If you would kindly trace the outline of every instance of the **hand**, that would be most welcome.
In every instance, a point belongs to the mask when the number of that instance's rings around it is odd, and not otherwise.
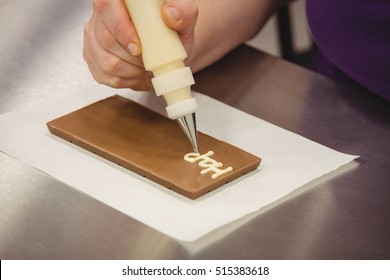
[[[152,88],[151,80],[152,74],[144,69],[141,54],[140,42],[123,0],[93,0],[93,15],[84,27],[84,42],[83,55],[94,78],[98,82],[114,88],[131,88],[135,90],[148,90]],[[195,0],[167,0],[162,9],[162,17],[167,26],[177,31],[188,54],[191,52],[194,41],[194,29],[198,14],[198,7]]]

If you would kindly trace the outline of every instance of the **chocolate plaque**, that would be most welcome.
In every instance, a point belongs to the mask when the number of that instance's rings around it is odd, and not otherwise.
[[[229,144],[199,132],[199,155],[194,154],[190,144],[176,122],[124,97],[115,95],[58,118],[46,123],[51,133],[155,182],[191,199],[195,199],[257,168],[260,163],[260,158]]]

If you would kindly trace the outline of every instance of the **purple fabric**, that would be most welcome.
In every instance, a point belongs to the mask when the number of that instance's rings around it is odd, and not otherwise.
[[[308,22],[315,42],[322,53],[335,67],[326,64],[325,60],[318,59],[318,70],[329,77],[345,79],[347,75],[362,86],[390,101],[390,0],[307,0],[307,12]]]

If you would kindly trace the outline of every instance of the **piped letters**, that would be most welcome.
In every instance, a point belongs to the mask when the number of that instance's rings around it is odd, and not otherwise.
[[[210,151],[205,154],[202,155],[198,153],[189,153],[184,156],[184,160],[191,163],[195,163],[195,162],[199,161],[198,165],[203,168],[206,168],[199,172],[203,175],[209,172],[215,173],[211,175],[212,179],[215,179],[224,174],[233,171],[233,167],[228,167],[224,169],[219,169],[224,165],[221,163],[209,157],[215,154],[214,153],[213,151]]]

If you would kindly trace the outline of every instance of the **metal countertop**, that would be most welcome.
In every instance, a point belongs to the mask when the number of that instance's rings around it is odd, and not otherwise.
[[[254,215],[233,232],[204,246],[200,241],[188,245],[176,241],[42,173],[0,152],[0,259],[390,259],[390,132],[390,107],[388,103],[375,96],[346,87],[300,67],[245,46],[241,46],[216,64],[197,74],[195,90],[206,94],[251,114],[341,152],[360,155],[359,166],[319,183],[314,187],[258,215]],[[3,0],[0,4],[0,30],[2,34],[0,48],[0,113],[8,112],[67,93],[94,82],[82,58],[82,29],[91,13],[91,0],[37,0],[33,1]]]

